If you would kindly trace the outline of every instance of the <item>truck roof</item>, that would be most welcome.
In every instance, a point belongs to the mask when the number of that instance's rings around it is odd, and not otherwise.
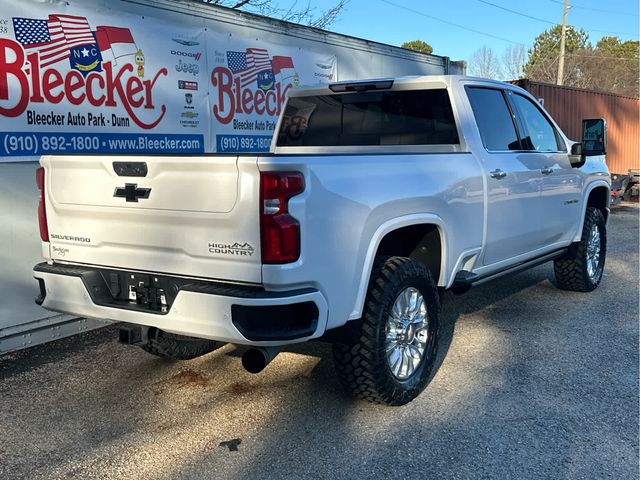
[[[413,75],[412,76],[392,77],[367,79],[347,80],[336,82],[321,86],[303,86],[292,89],[289,93],[289,96],[325,95],[350,91],[379,90],[384,90],[405,89],[408,85],[411,89],[434,88],[445,88],[456,82],[463,81],[470,83],[482,85],[490,85],[503,87],[508,87],[514,90],[523,91],[520,87],[508,83],[490,79],[478,77],[461,75]]]

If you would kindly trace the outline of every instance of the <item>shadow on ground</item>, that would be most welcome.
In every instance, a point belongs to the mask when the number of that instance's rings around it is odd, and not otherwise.
[[[243,372],[235,346],[226,346],[202,358],[186,362],[165,362],[136,349],[117,344],[114,327],[0,358],[0,478],[137,478],[144,479],[205,478],[417,478],[634,478],[638,472],[638,325],[638,209],[612,213],[607,274],[600,288],[590,294],[562,292],[553,287],[550,264],[476,288],[464,296],[446,295],[443,310],[443,333],[437,368],[429,388],[410,405],[394,409],[353,400],[342,391],[332,370],[330,347],[320,343],[298,345],[279,355],[259,376]],[[231,442],[238,448],[234,451],[220,442]]]

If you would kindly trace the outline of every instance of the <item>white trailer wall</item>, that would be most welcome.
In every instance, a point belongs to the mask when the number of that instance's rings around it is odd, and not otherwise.
[[[193,108],[185,93],[189,90],[176,91],[175,72],[181,63],[195,63],[194,58],[169,56],[155,59],[157,68],[166,67],[174,91],[163,90],[156,96],[157,104],[168,105],[167,114],[156,127],[144,130],[133,124],[119,129],[108,127],[35,126],[25,121],[26,113],[20,116],[0,115],[0,135],[4,135],[4,154],[0,155],[0,320],[0,353],[98,326],[101,322],[72,319],[43,310],[32,302],[38,290],[30,269],[41,259],[36,211],[38,198],[35,182],[38,155],[28,155],[28,150],[10,149],[7,133],[29,131],[36,139],[54,129],[67,139],[75,133],[105,135],[141,134],[156,130],[164,135],[177,132],[201,134],[204,140],[202,151],[214,152],[220,144],[216,139],[219,133],[234,133],[230,124],[222,126],[212,113],[216,94],[215,86],[211,84],[211,75],[216,63],[230,67],[229,51],[239,51],[249,56],[252,48],[267,48],[272,63],[276,58],[285,59],[281,66],[287,67],[287,57],[300,68],[296,83],[306,84],[342,80],[422,74],[464,74],[464,62],[450,62],[447,57],[422,54],[383,44],[332,33],[204,4],[194,0],[104,1],[92,0],[74,1],[2,0],[3,8],[0,14],[0,37],[17,41],[15,18],[43,19],[43,7],[51,13],[86,16],[93,28],[95,24],[87,12],[94,12],[100,22],[118,26],[124,21],[133,30],[139,42],[152,53],[155,44],[170,41],[171,37],[205,39],[206,52],[198,62],[202,70],[196,75],[202,97],[196,97]],[[63,113],[82,112],[86,101],[81,105],[29,105],[30,109],[44,113],[62,107]],[[9,99],[1,97],[2,85],[0,80],[0,107],[9,108],[16,88],[15,78],[9,76]],[[236,151],[257,151],[266,149],[263,141],[258,148],[235,148]],[[188,130],[185,119],[198,123]],[[321,72],[330,66],[331,78]],[[318,59],[327,59],[330,65],[322,65]],[[255,120],[255,114],[238,117]],[[110,153],[105,147],[94,151]],[[152,151],[137,149],[136,154]],[[270,118],[267,113],[256,118]],[[176,51],[182,46],[175,43]]]
[[[33,302],[38,290],[37,285],[31,274],[32,266],[41,261],[40,239],[36,215],[38,195],[34,180],[36,164],[32,162],[0,164],[0,354],[45,342],[104,325],[106,322],[84,319],[77,319],[64,315],[58,315],[43,309]]]

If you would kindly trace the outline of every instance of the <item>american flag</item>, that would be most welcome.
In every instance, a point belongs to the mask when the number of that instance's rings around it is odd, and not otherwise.
[[[239,52],[227,51],[227,60],[229,68],[233,73],[240,74],[242,88],[256,81],[259,73],[266,70],[271,70],[271,61],[267,50],[258,48],[248,48],[243,52]]]
[[[49,15],[48,20],[16,17],[13,18],[13,22],[16,40],[24,46],[27,55],[35,51],[39,52],[40,64],[43,67],[56,63],[69,57],[70,49],[77,46],[95,44],[95,40],[87,20],[85,17],[57,14]]]

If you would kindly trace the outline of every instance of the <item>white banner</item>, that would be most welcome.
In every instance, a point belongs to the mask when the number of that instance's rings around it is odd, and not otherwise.
[[[288,46],[270,44],[254,39],[245,39],[220,32],[221,24],[209,21],[206,27],[197,28],[150,16],[137,16],[112,10],[93,10],[73,1],[51,4],[32,1],[8,0],[0,16],[0,161],[52,153],[164,153],[259,152],[268,150],[276,120],[288,91],[293,85],[326,83],[336,79],[336,58]]]
[[[208,62],[210,69],[210,96],[214,150],[219,152],[232,151],[249,151],[258,152],[268,150],[277,119],[286,96],[292,86],[327,83],[336,77],[336,56],[312,54],[295,47],[270,45],[223,35],[214,36],[210,34],[207,38],[214,47],[208,48]]]

